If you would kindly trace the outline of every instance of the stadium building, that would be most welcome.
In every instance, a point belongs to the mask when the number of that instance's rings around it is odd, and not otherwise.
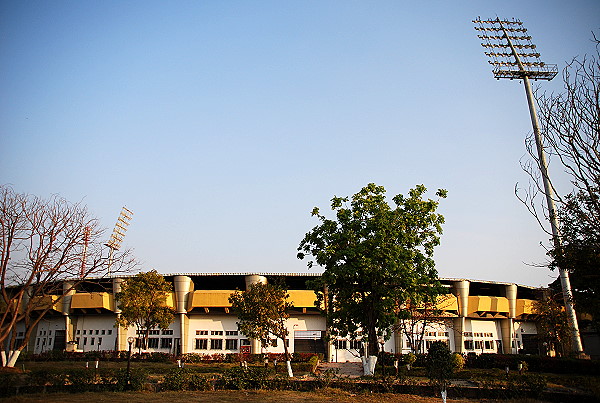
[[[174,291],[167,296],[167,304],[175,309],[176,319],[167,329],[151,329],[147,351],[174,353],[197,353],[208,354],[284,352],[281,340],[274,340],[267,350],[262,349],[259,341],[248,339],[238,331],[235,316],[230,309],[229,296],[236,290],[244,290],[256,282],[284,281],[294,307],[287,322],[290,352],[308,352],[323,353],[331,362],[358,361],[362,345],[361,341],[340,338],[327,342],[325,336],[327,328],[325,319],[315,306],[316,295],[307,285],[307,281],[320,274],[247,273],[168,274],[164,278],[173,284]],[[540,294],[540,289],[511,283],[442,278],[441,282],[447,289],[447,294],[440,298],[437,307],[443,312],[421,332],[422,327],[417,326],[416,337],[423,335],[424,351],[432,341],[441,340],[448,343],[452,351],[464,353],[539,353],[533,303]],[[81,351],[106,350],[128,350],[128,337],[137,337],[135,328],[115,327],[115,319],[120,312],[114,297],[126,277],[86,280],[59,301],[57,296],[47,296],[46,304],[54,304],[51,311],[42,319],[32,334],[26,349],[34,353],[63,349]],[[409,340],[403,332],[396,332],[384,345],[385,352],[406,353],[410,351]],[[17,338],[24,338],[24,330],[21,326],[17,331]],[[72,286],[66,281],[62,288],[68,290]]]

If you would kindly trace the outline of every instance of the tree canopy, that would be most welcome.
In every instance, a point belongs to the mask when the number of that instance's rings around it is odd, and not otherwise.
[[[121,314],[117,317],[116,324],[127,328],[133,325],[143,334],[143,338],[140,344],[141,348],[146,348],[150,330],[154,328],[167,329],[174,320],[174,309],[166,305],[167,293],[172,291],[172,284],[166,281],[162,275],[153,270],[148,272],[142,272],[125,280],[121,287],[121,291],[116,296]]]
[[[427,189],[422,184],[409,191],[408,196],[397,195],[392,198],[394,206],[390,206],[386,200],[384,187],[370,183],[350,198],[344,197],[331,198],[331,208],[336,218],[328,219],[316,206],[311,213],[321,222],[305,235],[298,248],[298,258],[312,257],[307,263],[309,268],[316,264],[324,268],[324,273],[314,284],[318,299],[317,306],[325,306],[324,312],[332,335],[356,339],[362,336],[362,340],[368,342],[368,354],[373,356],[378,352],[378,337],[389,338],[389,330],[401,316],[400,307],[403,302],[411,299],[418,300],[428,285],[438,285],[437,274],[433,257],[434,247],[439,245],[444,217],[436,212],[440,200],[422,199]],[[438,198],[446,198],[446,190],[437,190]]]
[[[294,307],[288,300],[289,295],[283,285],[258,283],[252,284],[247,291],[237,291],[230,296],[229,300],[238,319],[237,323],[239,331],[248,337],[260,341],[263,347],[268,347],[271,343],[271,336],[281,339],[283,343],[288,369],[288,374],[292,376],[287,340],[289,333],[285,322],[289,317],[289,310]]]

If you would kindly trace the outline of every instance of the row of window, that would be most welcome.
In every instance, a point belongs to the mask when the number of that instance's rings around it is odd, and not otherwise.
[[[210,335],[218,335],[222,336],[225,333],[226,336],[238,336],[239,332],[237,331],[230,331],[214,330],[209,332],[208,330],[196,330],[196,335]]]
[[[499,351],[501,351],[501,340],[464,340],[464,346],[465,350],[494,350],[494,346]]]
[[[98,329],[95,330],[77,329],[76,332],[77,335],[83,334],[84,335],[112,335],[112,329],[105,330],[105,329],[98,330]]]
[[[149,335],[159,335],[161,334],[161,330],[157,329],[150,329],[149,331]],[[172,329],[163,329],[162,331],[162,335],[172,335],[174,334]],[[141,336],[145,335],[145,331],[143,330],[137,330],[136,333],[138,336],[143,335]]]
[[[148,338],[148,348],[151,349],[155,349],[159,348],[159,344],[161,349],[171,349],[173,345],[173,339],[171,338]],[[141,345],[142,339],[140,338],[136,338],[135,347],[140,349]]]
[[[90,341],[90,345],[95,345],[96,343],[96,338],[94,337],[90,337],[89,340]],[[86,346],[88,342],[88,337],[83,337],[83,346]],[[98,336],[97,340],[97,344],[101,346],[103,338]],[[75,340],[76,343],[79,347],[81,338],[80,337],[76,337]]]
[[[476,337],[483,338],[483,337],[494,338],[493,333],[485,332],[487,333],[481,332],[464,332],[464,337]]]
[[[225,350],[238,350],[238,339],[207,339],[199,338],[195,340],[195,350],[223,350],[223,341],[225,341]],[[246,339],[241,339],[241,345],[250,345],[250,341]]]

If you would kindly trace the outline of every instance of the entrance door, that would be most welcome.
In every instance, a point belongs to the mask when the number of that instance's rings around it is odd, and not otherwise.
[[[66,349],[66,331],[64,330],[55,330],[55,338],[54,343],[53,350],[61,351]]]
[[[326,354],[326,345],[325,341],[322,336],[323,331],[295,331],[294,338],[294,352],[303,353]]]

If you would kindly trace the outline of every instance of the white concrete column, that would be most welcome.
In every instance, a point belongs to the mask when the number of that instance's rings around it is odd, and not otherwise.
[[[74,288],[72,282],[65,281],[63,284],[63,304],[62,313],[64,317],[65,321],[65,342],[67,343],[73,340],[73,334],[70,315],[71,311],[71,303],[73,294],[76,292]]]
[[[454,339],[456,352],[463,353],[464,351],[464,343],[465,337],[464,337],[466,318],[468,315],[468,310],[469,292],[470,282],[467,280],[454,281],[452,292],[457,297],[458,307],[458,317],[453,319],[454,333]]]
[[[118,351],[122,351],[128,349],[126,337],[127,333],[126,329],[121,326],[117,326],[115,334],[115,349]],[[122,278],[113,278],[112,285],[113,289],[113,293],[114,311],[117,318],[121,316],[121,309],[119,309],[119,302],[117,298],[117,293],[121,292],[121,288],[122,284],[125,280]]]
[[[505,286],[505,294],[508,301],[509,307],[509,311],[508,318],[503,320],[501,324],[503,351],[506,354],[518,353],[514,347],[513,349],[514,331],[514,320],[516,317],[516,310],[517,288],[516,284],[510,284]]]
[[[194,285],[192,279],[187,276],[175,276],[174,279],[176,313],[179,315],[181,355],[187,353],[188,324],[187,309],[190,293],[192,293],[194,289]]]

